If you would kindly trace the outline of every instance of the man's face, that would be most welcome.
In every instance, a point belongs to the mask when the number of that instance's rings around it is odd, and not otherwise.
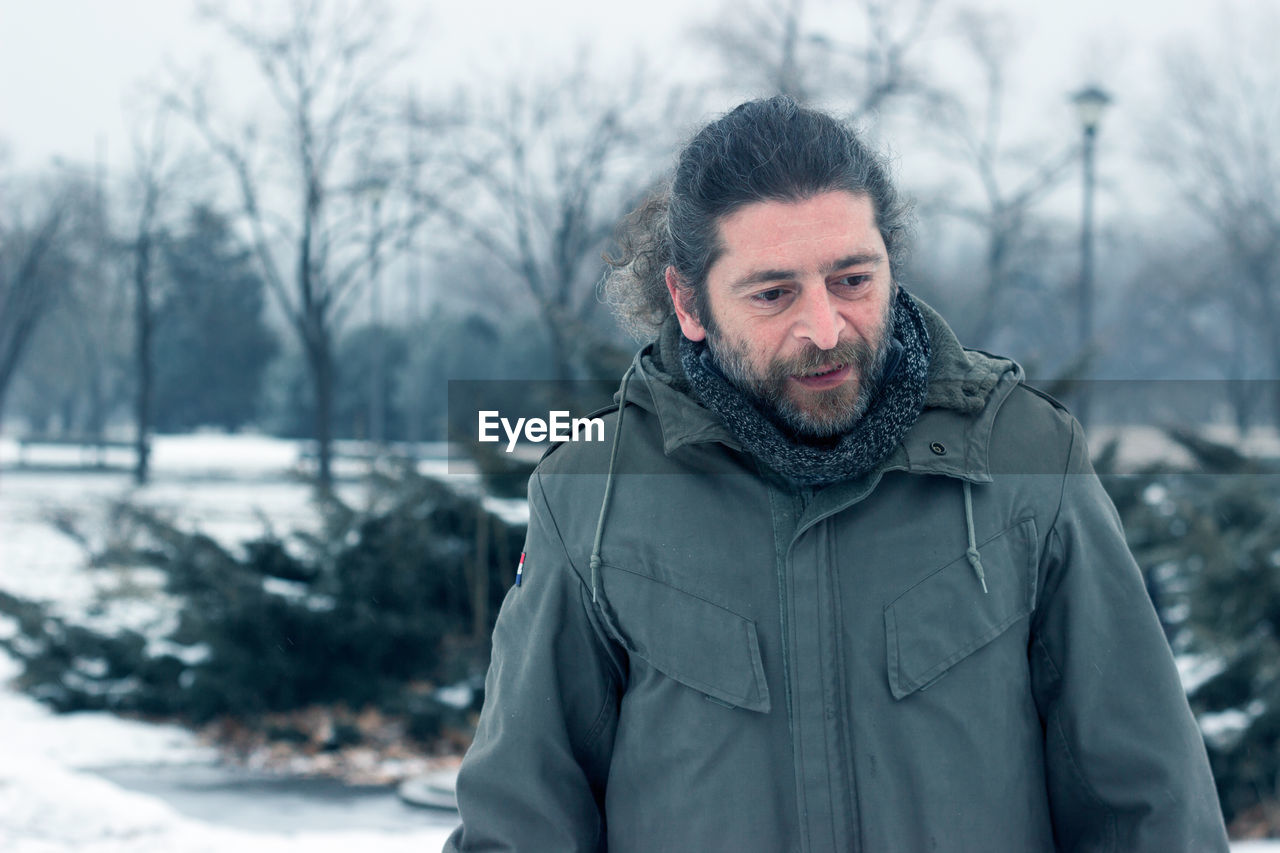
[[[668,281],[684,335],[694,341],[705,339],[722,372],[730,381],[771,408],[797,434],[822,438],[847,431],[866,411],[874,391],[874,379],[884,362],[891,330],[892,279],[886,250],[868,197],[835,190],[797,202],[767,201],[748,204],[721,220],[719,231],[722,253],[710,269],[706,284],[710,318],[699,318],[685,291],[677,290],[673,269],[668,271]]]

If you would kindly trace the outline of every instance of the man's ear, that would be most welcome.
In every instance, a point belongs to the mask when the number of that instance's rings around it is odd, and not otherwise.
[[[673,266],[668,265],[665,271],[665,280],[680,326],[685,337],[695,342],[703,340],[706,336],[706,330],[699,321],[691,303],[692,295],[682,284]]]

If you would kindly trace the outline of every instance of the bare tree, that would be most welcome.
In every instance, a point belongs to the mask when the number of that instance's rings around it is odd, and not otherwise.
[[[823,36],[805,30],[805,0],[767,0],[735,9],[733,15],[724,15],[715,23],[696,28],[697,36],[710,42],[720,54],[726,66],[734,72],[750,72],[749,84],[774,94],[789,96],[800,102],[811,101],[822,82],[814,78],[818,58],[827,56],[829,43]],[[736,83],[744,82],[738,77]]]
[[[1274,10],[1255,10],[1248,15],[1225,16],[1218,38],[1171,46],[1166,57],[1167,88],[1162,109],[1150,118],[1150,152],[1179,190],[1181,196],[1222,248],[1225,268],[1208,287],[1227,289],[1235,324],[1251,330],[1261,345],[1270,376],[1280,375],[1280,64],[1275,61],[1271,36],[1280,20]],[[1273,402],[1280,420],[1280,389]],[[1237,345],[1243,346],[1244,336],[1236,335]],[[1246,353],[1237,352],[1236,359],[1243,361]]]
[[[936,91],[928,117],[928,128],[946,156],[965,165],[969,186],[939,191],[940,199],[929,206],[969,224],[981,232],[985,242],[981,291],[969,303],[980,307],[967,335],[984,346],[996,331],[996,322],[1010,315],[1001,309],[1016,284],[1018,269],[1043,262],[1031,249],[1042,247],[1037,228],[1036,206],[1061,184],[1078,157],[1078,146],[1055,147],[1037,141],[1009,144],[1005,116],[1011,39],[1008,19],[969,10],[957,14],[952,31],[958,34],[963,48],[976,64],[983,85],[958,91]]]
[[[57,425],[91,439],[103,440],[110,416],[122,403],[125,386],[120,344],[129,338],[130,328],[119,247],[113,244],[108,213],[105,172],[100,162],[91,174],[71,163],[57,162],[59,172],[24,188],[5,187],[0,193],[12,204],[1,212],[0,295],[0,332],[6,377],[1,388],[18,392],[8,399],[41,425]]]
[[[1205,241],[1203,226],[1183,211],[1173,211],[1174,215],[1161,217],[1158,223],[1147,223],[1146,233],[1132,240],[1133,248],[1143,256],[1128,279],[1124,300],[1112,322],[1122,324],[1127,334],[1109,349],[1136,375],[1173,379],[1213,380],[1213,393],[1199,393],[1198,405],[1201,419],[1211,412],[1210,404],[1226,403],[1242,436],[1269,402],[1257,394],[1258,383],[1244,378],[1260,375],[1265,347],[1257,338],[1257,325],[1243,325],[1241,300],[1248,290],[1226,280],[1221,271],[1231,268],[1230,252],[1216,241]],[[1147,399],[1142,415],[1150,422],[1165,415]]]
[[[166,212],[177,192],[183,167],[182,160],[174,155],[167,138],[167,115],[160,111],[134,126],[143,128],[133,139],[133,162],[126,189],[133,216],[131,233],[121,242],[130,259],[134,315],[134,359],[135,367],[134,410],[136,427],[134,481],[139,484],[147,483],[149,477],[150,443],[154,405],[154,336],[160,298],[160,283],[156,274],[156,252],[163,239],[163,224]]]
[[[861,39],[849,40],[836,37],[832,44],[837,54],[850,53],[853,58],[853,64],[839,94],[853,103],[851,114],[855,119],[863,120],[879,112],[893,99],[912,96],[929,97],[933,88],[915,57],[927,32],[937,5],[937,0],[915,0],[911,2],[895,2],[891,0],[862,0],[863,21],[865,26]]]
[[[71,219],[75,195],[71,187],[64,186],[50,191],[44,204],[33,211],[25,212],[13,205],[0,212],[0,419],[2,419],[8,389],[35,332],[54,302],[67,261],[59,243]]]
[[[640,68],[625,86],[607,90],[582,66],[555,80],[512,83],[497,104],[479,108],[453,147],[455,176],[446,183],[457,190],[443,193],[437,186],[418,188],[419,200],[427,209],[438,211],[453,230],[470,241],[515,278],[516,296],[530,299],[546,333],[555,379],[574,378],[583,352],[601,337],[588,319],[597,306],[593,289],[603,270],[602,252],[620,216],[652,181],[658,160],[662,124],[654,116],[669,118],[678,108],[671,96],[661,108],[645,107],[641,94],[649,82]]]
[[[734,86],[752,88],[763,94],[783,94],[803,102],[827,97],[848,106],[851,117],[860,121],[872,117],[897,97],[927,94],[931,88],[914,57],[934,15],[937,0],[911,0],[907,2],[864,0],[838,8],[828,1],[816,9],[813,0],[758,0],[747,5],[723,6],[715,22],[696,28],[696,39],[710,43],[719,51]]]
[[[347,0],[290,0],[282,17],[238,17],[210,3],[202,11],[254,63],[270,96],[270,119],[262,129],[253,119],[238,125],[214,111],[205,86],[189,84],[171,94],[167,103],[186,117],[233,179],[241,217],[249,233],[262,273],[303,347],[312,388],[319,485],[326,491],[332,484],[332,419],[335,377],[334,346],[337,328],[362,282],[371,244],[379,252],[390,251],[395,241],[372,239],[368,217],[362,215],[371,187],[386,188],[392,176],[361,174],[361,165],[369,163],[368,141],[388,115],[381,108],[380,88],[402,54],[388,44],[386,11],[380,4]]]

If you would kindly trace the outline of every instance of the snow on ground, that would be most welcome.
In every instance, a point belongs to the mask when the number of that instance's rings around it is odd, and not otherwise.
[[[154,766],[214,762],[216,754],[183,728],[121,719],[106,713],[55,715],[29,698],[9,690],[0,690],[0,825],[0,849],[10,853],[216,853],[321,853],[325,851],[374,850],[390,852],[438,850],[451,828],[425,820],[422,831],[402,832],[345,831],[286,834],[238,831],[186,818],[157,798],[127,791],[89,772],[90,768],[130,765]],[[18,673],[17,663],[0,653],[0,683]]]
[[[1184,690],[1190,693],[1206,681],[1222,672],[1226,665],[1221,659],[1209,655],[1197,654],[1183,654],[1175,657]]]
[[[153,478],[149,485],[138,489],[124,471],[0,469],[0,588],[26,598],[60,602],[68,610],[84,610],[106,584],[119,584],[118,576],[83,571],[83,551],[75,542],[52,531],[51,520],[58,518],[103,537],[112,532],[103,525],[110,502],[124,498],[149,507],[186,529],[197,529],[230,547],[272,531],[282,536],[293,530],[318,528],[319,519],[310,502],[310,484],[298,475],[307,465],[301,442],[258,436],[199,434],[183,436],[157,436],[153,443]],[[445,444],[424,445],[435,455],[420,460],[419,471],[472,494],[479,494],[478,478],[462,462],[448,458]],[[485,507],[510,523],[525,523],[528,517],[526,500],[484,497]],[[367,506],[372,496],[359,479],[340,479],[335,491],[355,508]],[[64,463],[77,466],[80,448],[38,448],[29,454],[29,461],[50,466],[69,453]],[[368,474],[368,461],[338,458],[334,469],[339,478]],[[0,467],[16,464],[19,454],[14,440],[0,437]]]
[[[159,798],[127,790],[91,772],[94,768],[209,764],[217,756],[185,729],[122,719],[106,713],[56,714],[5,685],[0,688],[0,849],[8,853],[279,853],[372,850],[388,852],[438,850],[452,827],[449,818],[424,814],[421,830],[258,832],[229,828],[186,817]],[[154,483],[134,489],[126,473],[73,470],[0,470],[0,588],[21,597],[51,602],[59,613],[142,629],[157,616],[154,608],[101,607],[100,598],[114,589],[155,582],[145,570],[86,570],[84,550],[49,523],[55,517],[67,518],[96,542],[111,532],[105,528],[109,503],[124,497],[157,509],[185,528],[197,528],[229,546],[262,534],[268,525],[280,534],[318,524],[305,482],[293,476],[302,457],[297,443],[258,437],[201,435],[157,438],[154,445]],[[349,483],[339,486],[341,497],[358,507],[368,500],[362,486]],[[0,651],[0,686],[19,673],[18,663]],[[17,462],[17,446],[12,440],[0,439],[0,466]],[[448,465],[438,459],[423,466],[437,476],[446,472]],[[16,630],[11,620],[1,621],[0,635]],[[79,466],[78,448],[62,464]],[[60,460],[33,457],[30,461],[53,465]]]
[[[1157,426],[1135,425],[1091,427],[1088,431],[1088,445],[1094,453],[1099,452],[1113,438],[1119,438],[1118,461],[1121,470],[1130,471],[1158,462],[1189,466],[1193,461],[1191,454]],[[1234,426],[1218,424],[1206,427],[1199,433],[1203,438],[1230,446],[1246,454],[1280,459],[1280,435],[1274,427],[1254,427],[1242,436]]]

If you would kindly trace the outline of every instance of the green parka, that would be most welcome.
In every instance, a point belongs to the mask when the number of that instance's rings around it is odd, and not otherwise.
[[[870,476],[818,489],[794,487],[743,451],[719,420],[686,393],[675,353],[675,323],[638,355],[623,388],[625,413],[606,416],[610,442],[566,444],[547,456],[529,481],[530,521],[521,585],[511,587],[497,621],[483,715],[456,784],[462,822],[445,851],[704,853],[708,851],[982,851],[1226,851],[1227,843],[1203,742],[1112,504],[1092,471],[1079,424],[1054,401],[1026,385],[1014,363],[962,348],[939,316],[922,304],[934,349],[926,408],[897,450]]]

